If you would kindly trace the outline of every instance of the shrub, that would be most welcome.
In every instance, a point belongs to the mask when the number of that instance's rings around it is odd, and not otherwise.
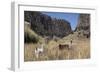
[[[27,43],[37,43],[39,40],[39,36],[33,31],[28,27],[25,26],[24,31],[24,42]]]

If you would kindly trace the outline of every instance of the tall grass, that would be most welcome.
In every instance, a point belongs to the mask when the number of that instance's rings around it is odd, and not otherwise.
[[[25,48],[24,57],[25,55],[24,60],[27,61],[37,61],[52,60],[64,60],[79,59],[86,59],[90,58],[90,43],[89,39],[79,40],[74,40],[73,43],[73,49],[68,50],[67,48],[62,50],[59,50],[59,46],[58,48],[59,43],[62,43],[62,41],[65,41],[65,39],[61,41],[60,39],[58,42],[56,42],[53,40],[52,40],[47,44],[44,45],[44,53],[43,54],[38,57],[40,58],[36,58],[35,54],[34,53],[35,48],[39,45],[37,44],[25,44]],[[67,42],[70,42],[68,41],[66,39],[66,43]]]

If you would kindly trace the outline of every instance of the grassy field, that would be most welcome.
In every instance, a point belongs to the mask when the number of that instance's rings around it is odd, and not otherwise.
[[[43,54],[39,55],[38,59],[37,56],[36,58],[34,51],[35,53],[35,49],[38,45],[39,47],[39,44],[34,44],[32,43],[28,44],[24,44],[24,60],[25,62],[30,61],[38,61],[53,60],[64,60],[79,59],[86,59],[90,58],[90,39],[88,38],[89,39],[82,37],[84,38],[77,38],[76,35],[77,34],[73,35],[70,35],[68,36],[58,40],[59,41],[50,40],[49,43],[42,43],[45,44],[44,46],[44,50]],[[73,39],[72,47],[71,48],[73,49],[66,49],[68,48],[61,50],[60,51],[58,45],[61,44],[65,44],[63,43],[70,44],[70,40]]]

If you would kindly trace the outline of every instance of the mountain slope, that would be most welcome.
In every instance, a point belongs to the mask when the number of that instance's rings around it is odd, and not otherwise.
[[[26,21],[30,23],[31,25],[31,29],[37,33],[38,35],[45,36],[54,37],[52,36],[63,37],[71,33],[72,31],[71,27],[69,22],[63,19],[60,19],[52,18],[49,16],[40,12],[26,11],[24,13],[25,20],[23,21]]]
[[[78,22],[78,24],[75,31],[76,31],[80,34],[79,35],[83,34],[82,35],[87,37],[88,39],[90,36],[90,14],[80,14]]]

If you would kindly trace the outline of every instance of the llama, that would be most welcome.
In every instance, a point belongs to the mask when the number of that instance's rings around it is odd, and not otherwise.
[[[69,49],[67,50],[72,49],[73,44],[73,40],[71,38],[70,43],[60,44],[59,45],[59,50],[67,49]]]
[[[59,50],[64,50],[62,49],[68,48],[69,50],[69,45],[67,44],[59,44]]]
[[[40,54],[42,54],[44,50],[43,45],[42,43],[41,46],[36,48],[35,49],[35,56],[38,58]]]

